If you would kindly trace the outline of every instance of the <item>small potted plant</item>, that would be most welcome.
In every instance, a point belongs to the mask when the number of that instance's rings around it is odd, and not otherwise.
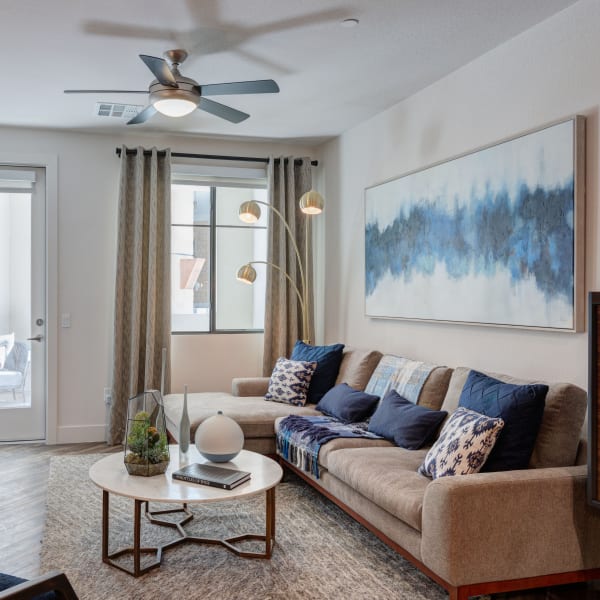
[[[150,476],[164,473],[168,467],[170,458],[162,403],[158,392],[153,391],[143,393],[129,400],[128,413],[133,416],[129,417],[127,424],[125,456],[124,461],[129,475]]]

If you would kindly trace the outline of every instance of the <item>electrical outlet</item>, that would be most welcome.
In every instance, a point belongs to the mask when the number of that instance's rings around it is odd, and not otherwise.
[[[104,401],[105,405],[110,405],[112,402],[112,397],[111,388],[105,386],[104,391]]]

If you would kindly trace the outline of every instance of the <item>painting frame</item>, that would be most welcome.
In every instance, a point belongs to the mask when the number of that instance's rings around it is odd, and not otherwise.
[[[503,139],[367,187],[364,194],[364,315],[370,318],[449,323],[548,331],[580,332],[585,329],[585,116],[575,115]],[[498,231],[481,233],[482,214],[496,214],[503,206],[508,220],[505,248],[490,252],[490,241],[501,237]],[[463,227],[458,238],[445,247],[452,250],[446,254],[438,248],[440,224],[445,222]],[[522,214],[531,214],[529,237],[525,238]],[[466,238],[477,243],[467,244],[470,258],[457,252]],[[424,210],[426,225],[421,226],[413,217]],[[560,185],[551,186],[551,178],[561,175]],[[468,193],[455,193],[457,184],[464,192],[471,183]],[[447,314],[444,301],[450,299]],[[407,249],[406,238],[414,245]],[[482,193],[482,181],[488,185]],[[557,226],[552,218],[561,219]],[[510,217],[515,227],[510,230]]]

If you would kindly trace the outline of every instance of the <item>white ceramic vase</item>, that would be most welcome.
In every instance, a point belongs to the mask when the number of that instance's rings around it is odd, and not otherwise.
[[[242,449],[244,442],[244,435],[242,430],[236,421],[219,411],[216,415],[208,418],[200,424],[196,431],[195,438],[195,443],[198,451],[203,457],[212,462],[226,462],[232,460]]]

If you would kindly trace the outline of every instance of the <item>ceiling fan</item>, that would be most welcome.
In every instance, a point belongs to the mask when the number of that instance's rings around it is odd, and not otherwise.
[[[189,54],[180,48],[163,52],[164,59],[146,55],[138,55],[154,75],[156,79],[150,83],[148,90],[64,90],[64,93],[92,93],[96,94],[107,93],[138,93],[149,94],[150,103],[137,115],[128,121],[127,125],[143,124],[157,112],[172,117],[184,116],[197,108],[234,123],[238,123],[246,119],[251,115],[209,99],[205,96],[222,95],[268,93],[279,93],[279,87],[274,80],[260,80],[200,85],[195,80],[181,75],[178,67],[184,62]]]

